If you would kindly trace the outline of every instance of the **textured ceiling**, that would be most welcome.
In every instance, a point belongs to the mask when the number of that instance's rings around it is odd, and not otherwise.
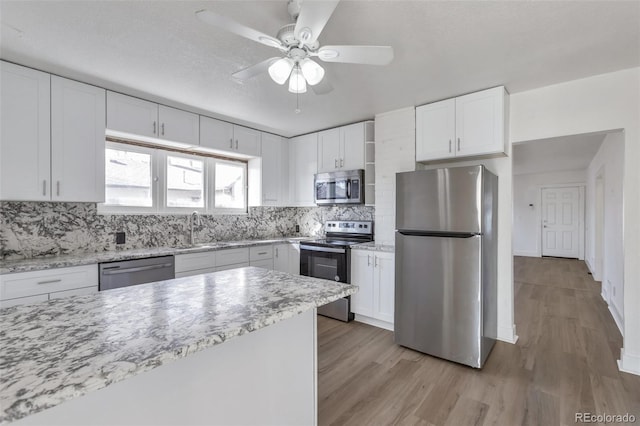
[[[598,151],[606,135],[602,133],[597,133],[553,138],[522,143],[513,145],[513,171],[514,175],[586,169]]]
[[[196,19],[194,12],[204,8],[223,14],[273,36],[289,19],[285,1],[0,1],[0,58],[132,94],[178,106],[189,105],[191,109],[287,136],[296,135],[372,117],[377,113],[438,100],[498,85],[505,85],[510,93],[640,65],[640,2],[527,1],[479,2],[383,1],[341,1],[319,39],[322,44],[357,44],[390,45],[395,48],[395,61],[384,67],[331,63],[324,66],[335,91],[321,97],[310,92],[299,96],[301,113],[295,114],[296,97],[263,75],[241,84],[231,80],[231,73],[275,55],[279,51],[206,25]]]

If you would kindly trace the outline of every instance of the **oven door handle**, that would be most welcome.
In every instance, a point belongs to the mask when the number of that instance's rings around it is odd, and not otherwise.
[[[347,179],[346,184],[346,195],[347,199],[351,199],[351,179]]]
[[[339,253],[343,254],[347,251],[344,249],[327,247],[309,246],[304,245],[300,244],[300,250],[304,250],[322,252],[335,253]]]

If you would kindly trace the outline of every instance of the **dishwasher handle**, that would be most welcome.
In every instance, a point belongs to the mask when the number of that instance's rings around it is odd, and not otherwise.
[[[138,267],[128,268],[123,268],[121,269],[117,267],[105,268],[102,273],[104,275],[113,275],[127,273],[146,271],[151,270],[171,267],[173,265],[170,263],[165,263],[163,264],[151,265]]]

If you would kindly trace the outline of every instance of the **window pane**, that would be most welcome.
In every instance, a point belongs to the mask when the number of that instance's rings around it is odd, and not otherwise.
[[[105,204],[109,205],[143,207],[152,207],[151,176],[151,155],[147,154],[117,149],[106,148],[106,162],[105,177],[106,181],[105,196]]]
[[[204,208],[204,161],[180,157],[167,156],[167,207],[183,207]]]
[[[245,198],[244,189],[245,191],[244,174],[245,166],[222,163],[216,163],[215,168],[215,208],[245,208]]]

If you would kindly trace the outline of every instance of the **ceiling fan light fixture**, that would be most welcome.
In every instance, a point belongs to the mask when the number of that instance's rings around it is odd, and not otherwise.
[[[291,73],[289,80],[289,88],[288,90],[292,93],[306,93],[306,82],[305,78],[303,74],[298,66],[296,66]]]
[[[291,74],[295,64],[290,58],[285,57],[277,60],[269,66],[268,70],[269,74],[273,81],[280,85],[284,84]]]
[[[325,72],[323,68],[318,64],[314,61],[308,58],[306,58],[301,62],[300,67],[303,75],[309,85],[313,86],[319,83],[323,79]]]

